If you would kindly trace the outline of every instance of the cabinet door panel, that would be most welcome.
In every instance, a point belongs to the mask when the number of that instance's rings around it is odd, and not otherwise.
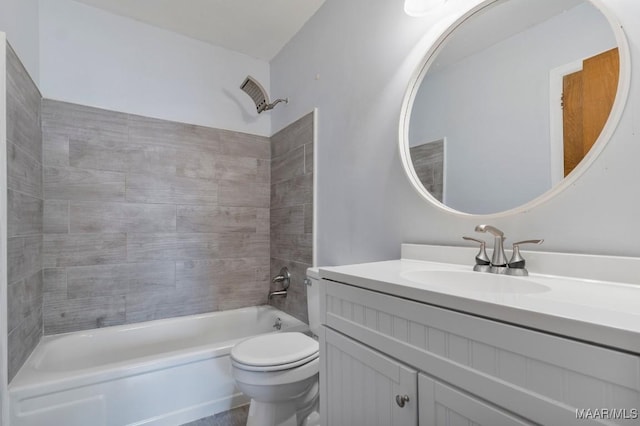
[[[323,424],[327,426],[417,426],[417,372],[363,345],[329,329],[325,329],[321,336],[321,343],[324,347],[325,360],[322,366],[321,377],[322,394],[325,400]],[[401,408],[396,401],[396,395],[408,396],[408,401]]]
[[[533,424],[487,403],[470,395],[455,389],[423,374],[419,374],[418,384],[419,392],[419,411],[420,426],[532,426]]]

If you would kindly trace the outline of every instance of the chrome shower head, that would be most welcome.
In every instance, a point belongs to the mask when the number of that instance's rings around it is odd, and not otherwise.
[[[269,103],[269,99],[267,93],[259,82],[250,76],[247,77],[240,87],[243,91],[249,95],[254,102],[258,113],[273,109],[278,103],[283,102],[288,103],[288,98],[284,99],[276,99],[273,103]]]

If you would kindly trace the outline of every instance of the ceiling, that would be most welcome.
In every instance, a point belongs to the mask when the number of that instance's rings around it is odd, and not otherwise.
[[[270,61],[302,27],[324,2],[324,0],[76,0],[86,4],[158,27],[185,35],[189,37],[245,54],[263,60]]]

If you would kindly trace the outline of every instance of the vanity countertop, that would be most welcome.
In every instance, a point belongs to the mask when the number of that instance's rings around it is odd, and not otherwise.
[[[473,266],[411,259],[396,260],[332,267],[320,268],[321,278],[344,283],[386,294],[559,335],[640,354],[640,286],[636,284],[610,282],[591,279],[546,275],[532,273],[527,277],[504,277],[486,273],[471,271]],[[423,272],[428,276],[461,277],[468,285],[450,286],[442,284],[437,278],[430,281],[415,279]],[[490,291],[491,285],[474,288],[468,282],[474,282],[476,276],[485,284],[496,282],[498,291]],[[500,290],[511,284],[524,288],[532,287],[535,291],[513,292]]]

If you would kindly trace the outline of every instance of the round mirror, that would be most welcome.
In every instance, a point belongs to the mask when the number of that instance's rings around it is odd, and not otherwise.
[[[568,185],[593,161],[611,135],[622,111],[629,87],[628,50],[621,26],[598,4],[580,0],[496,0],[483,2],[454,23],[429,50],[405,96],[400,127],[400,151],[406,171],[417,190],[427,198],[449,211],[483,215],[528,208],[546,199]]]

